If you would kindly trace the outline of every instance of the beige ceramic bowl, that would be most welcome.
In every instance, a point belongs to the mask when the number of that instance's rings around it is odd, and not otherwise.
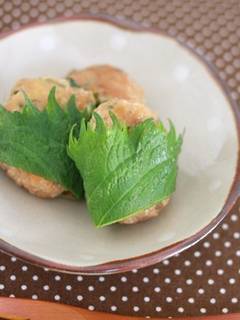
[[[172,39],[153,32],[135,31],[101,21],[83,20],[62,22],[29,28],[0,39],[0,100],[4,101],[15,81],[21,77],[62,76],[74,68],[82,68],[89,65],[106,63],[115,65],[127,71],[144,87],[148,103],[165,123],[169,117],[175,123],[178,131],[186,130],[182,153],[180,157],[177,189],[170,204],[159,217],[149,222],[131,226],[116,225],[102,229],[96,229],[89,218],[85,204],[64,199],[42,201],[20,189],[1,172],[0,205],[0,248],[34,263],[51,268],[69,272],[96,273],[108,273],[124,271],[149,265],[175,254],[192,245],[213,229],[229,211],[239,195],[239,170],[238,161],[239,139],[239,115],[235,106],[230,101],[224,89],[212,71],[195,55]]]

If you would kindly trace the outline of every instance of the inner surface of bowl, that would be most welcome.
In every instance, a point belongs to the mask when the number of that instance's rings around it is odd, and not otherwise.
[[[127,259],[156,251],[190,237],[207,225],[219,214],[229,193],[236,171],[238,147],[237,132],[231,107],[221,88],[201,61],[172,39],[152,33],[126,31],[106,23],[90,21],[73,21],[28,29],[0,40],[0,101],[4,102],[16,80],[24,77],[55,76],[64,77],[72,68],[83,68],[92,64],[112,64],[125,70],[142,85],[145,91],[148,104],[166,124],[169,117],[175,124],[179,133],[185,129],[184,143],[179,163],[179,171],[176,191],[170,204],[159,217],[148,222],[130,226],[116,225],[97,230],[91,220],[84,203],[65,199],[49,200],[42,200],[34,197],[18,187],[1,172],[0,209],[0,238],[18,248],[42,258],[70,266],[83,267],[96,265],[116,260]]]

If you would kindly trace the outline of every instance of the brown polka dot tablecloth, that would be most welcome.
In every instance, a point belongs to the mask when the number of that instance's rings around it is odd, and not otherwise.
[[[20,297],[53,301],[79,306],[89,309],[123,314],[153,317],[188,315],[219,314],[240,311],[240,221],[239,202],[232,211],[216,229],[203,240],[183,253],[150,267],[122,274],[102,276],[87,276],[64,274],[54,272],[35,266],[4,253],[0,253],[0,292],[1,296]],[[18,29],[32,22],[43,22],[64,16],[69,17],[84,14],[95,14],[113,17],[120,21],[126,20],[147,28],[154,27],[184,43],[195,51],[204,59],[217,68],[219,76],[225,83],[233,99],[240,103],[240,0],[126,0],[86,0],[80,1],[69,0],[65,1],[55,0],[40,1],[36,0],[26,1],[18,0],[8,1],[0,0],[0,32],[3,33]]]

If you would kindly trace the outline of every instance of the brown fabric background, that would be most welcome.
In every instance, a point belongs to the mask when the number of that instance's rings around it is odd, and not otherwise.
[[[42,269],[19,260],[0,252],[0,295],[56,301],[102,311],[145,316],[166,316],[216,314],[240,311],[240,218],[239,203],[217,229],[212,232],[209,236],[193,247],[179,255],[154,266],[124,274],[108,276],[83,276],[62,274]],[[72,17],[83,13],[102,14],[113,17],[119,20],[128,20],[145,27],[155,27],[186,44],[218,69],[219,75],[226,85],[233,99],[240,103],[240,0],[234,0],[141,0],[137,1],[129,0],[116,1],[112,0],[100,0],[64,1],[58,0],[39,1],[35,0],[27,1],[6,1],[0,0],[0,33],[6,32],[17,29],[32,22],[44,22],[61,16]]]

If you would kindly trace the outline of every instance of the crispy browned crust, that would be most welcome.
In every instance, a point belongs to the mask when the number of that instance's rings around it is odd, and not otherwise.
[[[162,210],[163,208],[167,206],[170,200],[170,198],[167,198],[160,203],[135,215],[129,217],[120,222],[122,224],[134,224],[136,223],[145,221],[158,216]]]
[[[70,86],[68,81],[64,79],[46,78],[39,78],[37,79],[23,79],[18,81],[12,90],[9,98],[5,105],[5,108],[10,111],[20,111],[24,105],[24,96],[22,91],[24,91],[33,102],[39,110],[43,110],[47,103],[49,91],[55,86],[56,88],[56,96],[57,100],[61,106],[64,106],[72,95],[75,94],[77,106],[79,109],[83,109],[88,105],[96,102],[92,92],[77,88],[74,88]],[[64,192],[64,188],[58,184],[50,181],[39,176],[28,173],[20,169],[3,164],[1,166],[9,177],[15,181],[17,185],[23,187],[31,193],[42,198],[56,198]]]
[[[141,103],[135,102],[130,102],[126,100],[114,98],[103,103],[99,105],[95,112],[99,114],[103,119],[106,124],[110,126],[112,122],[109,111],[113,112],[120,120],[130,126],[133,126],[147,119],[148,118],[152,118],[156,119],[156,115],[145,105]]]
[[[35,79],[23,79],[19,80],[13,88],[10,96],[5,105],[5,108],[10,111],[20,111],[23,107],[25,102],[23,92],[24,91],[32,101],[35,106],[40,110],[43,110],[47,104],[48,96],[50,90],[54,87],[56,87],[56,98],[60,105],[63,106],[67,103],[70,97],[74,94],[76,98],[76,104],[79,109],[84,109],[88,104],[95,103],[95,99],[93,93],[80,88],[71,87],[68,81],[64,79],[48,78],[37,78]]]
[[[21,169],[20,169],[3,164],[0,164],[0,166],[12,180],[14,180],[17,185],[24,188],[36,196],[37,196],[41,198],[54,198],[60,195],[64,190],[65,189],[58,184],[47,180],[41,177],[26,172]]]
[[[131,102],[121,99],[113,99],[101,104],[95,111],[102,117],[106,124],[110,126],[112,122],[109,112],[110,110],[121,120],[129,126],[133,126],[143,121],[148,118],[156,119],[156,115],[146,106],[143,104],[135,102]],[[161,202],[149,208],[121,221],[120,224],[133,224],[151,219],[159,215],[161,211],[169,202],[170,198],[167,198]],[[92,124],[94,121],[92,119]]]
[[[110,65],[95,65],[85,69],[79,70],[74,70],[69,73],[68,77],[74,80],[82,87],[88,90],[98,93],[100,101],[102,102],[115,97],[128,100],[128,101],[144,103],[144,92],[140,85],[137,84],[134,80],[130,79],[128,75],[123,71]]]

